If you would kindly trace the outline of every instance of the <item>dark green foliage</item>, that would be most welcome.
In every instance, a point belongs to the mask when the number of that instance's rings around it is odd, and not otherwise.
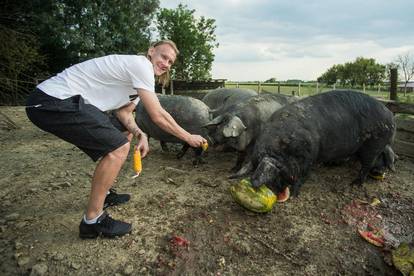
[[[45,3],[38,7],[39,11],[36,18],[37,32],[42,43],[41,51],[47,54],[50,71],[55,73],[73,64],[95,57],[116,53],[135,54],[148,48],[150,41],[150,24],[159,5],[159,0],[131,0],[127,1],[117,0],[102,0],[98,1],[78,0],[62,0],[58,1],[40,1]]]
[[[30,18],[31,18],[31,8],[32,1],[2,1],[0,5],[0,86],[0,105],[23,104],[26,96],[36,83],[36,79],[44,70],[44,57],[40,54],[39,49],[40,44],[38,39],[34,33]]]
[[[277,79],[273,77],[265,81],[265,83],[273,83],[277,82]]]
[[[371,58],[370,59],[359,57],[353,62],[348,62],[343,65],[339,64],[333,66],[326,71],[323,75],[318,78],[318,82],[322,82],[330,85],[338,82],[339,83],[344,86],[353,86],[366,84],[367,85],[372,85],[382,83],[386,75],[385,70],[387,66],[380,64],[376,63],[375,59]]]
[[[184,5],[180,4],[176,9],[162,9],[157,15],[157,28],[160,35],[161,39],[171,39],[176,43],[180,53],[174,66],[173,78],[183,80],[206,80],[211,78],[211,69],[214,58],[213,49],[219,46],[216,42],[216,36],[214,32],[216,27],[214,19],[208,19],[202,16],[198,20],[194,16],[195,10],[190,10]]]
[[[9,1],[1,1],[0,24],[0,55],[1,67],[0,71],[1,85],[0,104],[22,104],[27,93],[34,88],[37,79],[43,79],[55,74],[72,65],[91,58],[109,54],[134,54],[144,51],[149,47],[151,38],[151,24],[154,16],[159,7],[159,0],[99,0],[95,1],[79,0],[27,0]]]

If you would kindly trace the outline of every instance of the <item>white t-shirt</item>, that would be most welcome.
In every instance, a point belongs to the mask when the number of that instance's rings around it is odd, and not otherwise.
[[[84,98],[85,103],[93,105],[103,111],[113,110],[123,106],[131,101],[129,96],[137,96],[136,89],[140,88],[154,93],[155,85],[154,72],[152,64],[145,56],[131,55],[109,55],[88,60],[70,67],[53,77],[40,83],[37,87],[48,95],[61,99],[65,99],[76,95],[80,95]],[[133,102],[137,104],[139,100],[138,96]]]

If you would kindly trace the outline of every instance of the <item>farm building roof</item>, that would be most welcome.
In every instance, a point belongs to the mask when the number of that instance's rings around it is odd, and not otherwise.
[[[414,88],[414,82],[408,82],[407,84],[407,88],[410,87],[410,88]],[[401,84],[399,84],[398,87],[400,88],[404,88],[405,86],[405,84],[403,83]]]

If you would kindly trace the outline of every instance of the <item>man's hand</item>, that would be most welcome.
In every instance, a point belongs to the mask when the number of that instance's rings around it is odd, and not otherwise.
[[[190,134],[187,140],[186,141],[190,146],[195,147],[201,147],[203,143],[206,143],[207,141],[206,139],[199,135],[196,135]]]
[[[145,133],[141,131],[140,135],[137,136],[138,141],[137,143],[137,147],[139,151],[140,149],[141,155],[142,159],[143,158],[148,154],[149,150],[148,138],[146,134]]]
[[[138,94],[141,100],[144,105],[146,110],[154,123],[162,129],[167,132],[186,142],[192,147],[202,147],[200,146],[208,140],[199,135],[194,135],[188,132],[180,126],[177,123],[174,119],[161,105],[155,93],[149,92],[138,88]]]
[[[148,138],[146,134],[139,128],[135,121],[135,119],[133,115],[133,111],[134,111],[136,106],[134,103],[130,103],[117,110],[116,115],[117,117],[120,121],[126,128],[129,132],[133,134],[138,140],[137,146],[138,148],[141,152],[141,157],[143,158],[148,154],[149,150]]]

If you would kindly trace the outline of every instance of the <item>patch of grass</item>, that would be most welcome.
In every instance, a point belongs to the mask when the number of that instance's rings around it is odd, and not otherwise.
[[[290,84],[282,83],[279,85],[276,83],[260,83],[260,90],[272,93],[279,93],[289,95],[294,95],[304,97],[312,95],[329,91],[334,89],[334,87],[322,84],[316,85],[316,83],[307,83],[301,84],[300,89],[298,84]],[[251,89],[257,91],[259,90],[259,82],[249,82],[237,83],[227,82],[225,85],[226,88],[234,88],[238,87],[240,88]],[[384,89],[379,89],[366,88],[365,93],[376,98],[385,99],[389,99],[389,91],[385,91]],[[408,95],[404,96],[403,93],[398,93],[398,101],[410,103],[414,103],[414,95]],[[356,88],[342,87],[336,86],[335,89],[348,89],[363,92],[363,88]]]

